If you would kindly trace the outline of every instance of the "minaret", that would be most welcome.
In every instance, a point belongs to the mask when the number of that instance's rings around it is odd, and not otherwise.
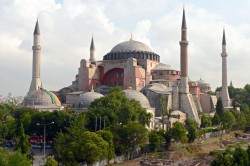
[[[185,9],[183,9],[182,25],[181,30],[181,41],[179,42],[180,46],[180,69],[181,73],[180,84],[180,92],[183,93],[189,93],[188,76],[188,46],[189,42],[187,40],[187,30],[185,14]]]
[[[92,37],[90,48],[90,60],[89,58],[90,62],[95,62],[95,47],[94,43],[93,36]]]
[[[41,87],[40,72],[40,55],[41,51],[40,40],[40,32],[38,20],[37,20],[33,36],[34,36],[32,50],[33,48],[33,58],[32,75],[32,79],[29,91],[28,93],[30,93],[35,90],[39,89]]]
[[[221,97],[223,104],[224,107],[230,107],[230,100],[228,91],[227,76],[227,55],[228,57],[226,50],[226,44],[225,31],[223,28],[223,32],[222,47],[222,51],[221,55],[222,59],[222,86]]]

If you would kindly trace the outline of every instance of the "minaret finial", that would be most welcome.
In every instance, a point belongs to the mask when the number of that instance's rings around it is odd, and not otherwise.
[[[226,40],[225,33],[225,29],[223,27],[223,34],[222,45],[226,45]]]
[[[38,17],[36,23],[36,24],[34,32],[34,34],[39,34],[40,36],[40,30],[39,26]]]
[[[182,27],[180,28],[184,29],[187,29],[186,23],[185,12],[184,6],[183,5],[183,10],[182,23]]]
[[[93,37],[93,33],[92,36],[91,43],[90,50],[95,50],[94,40]]]

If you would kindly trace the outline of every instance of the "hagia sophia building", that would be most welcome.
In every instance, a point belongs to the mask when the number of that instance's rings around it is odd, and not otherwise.
[[[135,40],[131,36],[130,40],[118,44],[111,49],[111,51],[104,55],[102,60],[96,60],[96,48],[92,37],[90,48],[90,55],[89,59],[82,59],[76,75],[71,85],[64,87],[57,91],[52,92],[45,89],[42,84],[40,78],[40,51],[41,53],[39,24],[37,20],[34,34],[33,57],[32,79],[29,91],[22,104],[22,107],[30,107],[39,110],[61,110],[65,106],[73,108],[77,112],[82,112],[87,110],[91,102],[106,95],[111,87],[120,86],[128,99],[134,99],[138,101],[145,110],[153,115],[151,120],[150,129],[160,125],[160,118],[162,115],[162,109],[160,101],[161,96],[165,96],[167,109],[172,109],[174,114],[179,114],[179,122],[188,117],[194,119],[200,124],[200,115],[202,112],[211,113],[215,111],[215,106],[217,101],[217,97],[206,93],[212,90],[209,84],[201,79],[197,81],[190,81],[188,73],[188,49],[187,26],[184,8],[183,11],[181,29],[180,52],[180,71],[176,69],[172,69],[169,64],[165,64],[160,61],[160,55],[154,52],[150,47],[143,43]],[[224,79],[224,84],[228,83]],[[223,32],[223,39],[225,34]],[[225,57],[226,54],[221,55]]]

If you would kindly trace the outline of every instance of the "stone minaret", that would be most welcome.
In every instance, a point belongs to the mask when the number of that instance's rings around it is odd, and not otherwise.
[[[33,48],[32,46],[33,52],[33,58],[32,75],[32,79],[29,91],[28,93],[29,93],[33,92],[31,91],[38,90],[40,86],[41,88],[40,71],[40,55],[41,51],[40,40],[40,32],[38,20],[37,20],[33,36],[34,36],[33,43]]]
[[[189,93],[188,76],[188,46],[189,42],[187,40],[187,30],[185,14],[185,10],[183,9],[182,25],[181,30],[181,41],[179,42],[180,46],[180,69],[181,73],[180,84],[180,92],[183,93]]]
[[[94,43],[93,36],[92,37],[90,49],[90,60],[89,58],[90,62],[95,62],[95,47]]]
[[[222,51],[221,55],[222,59],[222,86],[221,97],[223,104],[224,107],[230,107],[230,100],[228,91],[227,76],[227,55],[228,57],[226,50],[226,44],[225,31],[223,28],[223,32],[222,47]]]

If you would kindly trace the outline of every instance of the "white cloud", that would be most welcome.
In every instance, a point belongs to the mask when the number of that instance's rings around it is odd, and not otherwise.
[[[89,47],[92,34],[93,34],[97,51],[97,59],[101,59],[108,52],[118,43],[130,39],[130,33],[133,32],[133,38],[147,44],[157,53],[161,56],[161,62],[166,63],[171,65],[173,69],[179,69],[179,49],[180,31],[182,12],[182,1],[177,0],[173,1],[160,0],[155,3],[155,1],[134,0],[118,1],[110,0],[98,1],[64,0],[63,4],[57,3],[52,0],[10,0],[8,1],[0,0],[0,43],[1,47],[0,52],[0,94],[6,95],[9,91],[16,95],[25,95],[28,90],[31,79],[31,69],[33,34],[36,18],[39,17],[41,35],[42,57],[41,55],[42,63],[41,69],[43,83],[46,88],[52,90],[57,90],[65,86],[70,85],[72,81],[77,73],[81,58],[89,59]],[[250,23],[248,22],[236,25],[226,22],[226,16],[217,13],[213,13],[209,10],[191,3],[185,4],[188,30],[189,50],[189,75],[191,79],[197,80],[201,77],[208,82],[210,82],[214,88],[221,85],[221,47],[222,33],[223,25],[226,29],[228,57],[228,81],[233,80],[234,85],[241,87],[250,82],[250,79],[245,74],[248,69],[248,65],[250,49],[248,46],[250,42]]]

